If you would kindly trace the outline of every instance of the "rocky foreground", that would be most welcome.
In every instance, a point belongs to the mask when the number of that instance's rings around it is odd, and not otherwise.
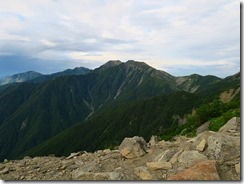
[[[154,135],[147,144],[142,137],[125,138],[117,150],[100,150],[93,153],[88,153],[84,151],[73,153],[67,157],[58,157],[52,156],[31,158],[27,157],[21,160],[13,160],[0,163],[0,179],[5,180],[240,180],[240,118],[235,117],[228,121],[218,132],[204,131],[200,133],[195,138],[187,138],[183,136],[179,136],[174,142],[164,141],[158,141]]]

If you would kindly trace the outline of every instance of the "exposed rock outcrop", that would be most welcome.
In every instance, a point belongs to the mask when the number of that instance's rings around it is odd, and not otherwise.
[[[207,160],[209,161],[204,161],[200,162],[185,170],[174,175],[169,177],[168,180],[220,180],[220,178],[218,172],[216,168],[216,161]]]
[[[120,150],[121,155],[127,158],[133,158],[140,157],[146,154],[147,146],[147,144],[145,140],[141,137],[136,136],[132,138],[125,138],[119,147],[119,152]]]
[[[175,141],[157,141],[154,136],[147,144],[142,137],[125,138],[119,147],[119,150],[99,150],[93,153],[83,151],[72,153],[67,157],[58,157],[52,156],[31,158],[27,156],[21,160],[6,160],[0,164],[0,179],[5,180],[240,180],[240,118],[233,118],[217,132],[207,131],[199,133],[195,138],[189,138],[182,136],[177,137]]]

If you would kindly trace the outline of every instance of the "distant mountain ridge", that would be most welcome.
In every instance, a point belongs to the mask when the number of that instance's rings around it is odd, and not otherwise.
[[[111,110],[123,104],[143,101],[158,97],[160,97],[162,104],[157,104],[158,108],[170,115],[175,109],[181,113],[183,108],[185,113],[191,110],[194,104],[187,107],[181,106],[179,108],[170,107],[171,100],[188,102],[193,97],[197,103],[199,97],[203,94],[206,96],[214,96],[220,89],[223,90],[240,85],[240,81],[239,77],[222,79],[212,76],[205,77],[197,75],[188,76],[181,78],[173,76],[163,71],[157,70],[142,62],[138,62],[131,60],[124,63],[117,61],[110,61],[100,67],[90,71],[88,68],[83,75],[76,74],[82,72],[78,69],[64,71],[65,75],[57,73],[51,80],[34,79],[34,82],[22,83],[15,84],[5,87],[0,93],[0,160],[7,158],[15,158],[31,148],[40,144],[61,132],[81,122],[90,121],[97,116],[101,116],[106,113],[110,115]],[[97,137],[96,130],[91,126],[94,124],[85,123],[86,129],[81,128],[82,130],[93,131],[88,134]],[[162,122],[162,127],[172,126],[168,123],[164,123],[159,119],[155,122]],[[137,109],[144,108],[143,103]],[[153,127],[149,125],[151,131],[155,131]],[[163,113],[162,117],[172,118],[164,115]],[[180,93],[184,90],[186,94]],[[178,116],[183,114],[174,114]],[[84,132],[81,135],[86,136]],[[163,104],[167,102],[167,105]]]
[[[35,79],[39,77],[43,76],[43,74],[33,71],[29,71],[27,72],[15,74],[14,75],[1,78],[0,79],[0,85],[3,85],[12,83],[16,83],[23,82]]]
[[[32,82],[36,83],[41,82],[52,79],[58,77],[70,75],[79,75],[86,74],[91,71],[90,70],[90,69],[83,67],[77,67],[73,69],[68,69],[61,72],[59,72],[47,75],[42,74],[38,72],[32,71],[25,72],[21,73],[15,74],[14,75],[1,78],[0,79],[0,86],[3,85],[14,83],[28,82]]]

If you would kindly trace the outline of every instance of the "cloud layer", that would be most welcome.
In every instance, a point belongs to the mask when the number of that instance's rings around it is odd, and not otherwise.
[[[173,0],[92,0],[26,0],[20,1],[16,0],[0,1],[0,76],[23,70],[35,70],[39,68],[39,72],[48,73],[78,66],[85,66],[91,68],[97,67],[110,59],[119,59],[123,61],[131,59],[143,61],[158,69],[164,70],[175,75],[187,75],[193,73],[199,73],[203,75],[212,74],[222,77],[233,74],[240,70],[240,5],[238,1],[220,0]]]

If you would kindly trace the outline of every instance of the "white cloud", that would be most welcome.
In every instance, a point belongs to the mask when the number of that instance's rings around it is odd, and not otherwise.
[[[44,45],[49,47],[53,47],[57,45],[58,44],[54,42],[46,39],[41,39],[40,42]]]
[[[194,73],[201,72],[201,67],[214,66],[218,65],[220,69],[225,70],[221,66],[225,65],[233,58],[237,59],[230,61],[238,66],[239,62],[240,32],[240,5],[238,1],[220,0],[162,0],[118,0],[114,1],[110,0],[34,0],[24,0],[20,2],[17,0],[0,1],[0,48],[2,53],[15,53],[27,56],[46,60],[48,59],[78,61],[82,62],[86,65],[90,61],[96,66],[111,59],[119,59],[124,60],[131,59],[144,61],[151,65],[160,69],[164,69],[163,66],[174,67],[178,65],[191,66],[189,72]],[[230,75],[236,68],[230,67],[228,71]]]

